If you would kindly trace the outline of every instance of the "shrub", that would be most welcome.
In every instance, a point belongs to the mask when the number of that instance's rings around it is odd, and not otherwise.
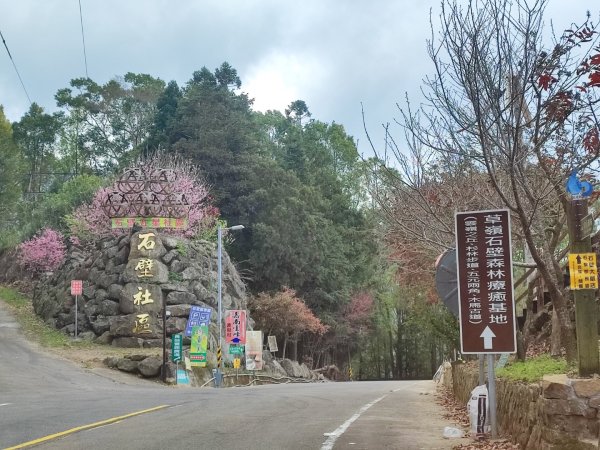
[[[565,374],[571,369],[564,358],[557,358],[544,354],[527,360],[523,362],[515,362],[507,366],[496,371],[496,375],[500,378],[507,378],[514,381],[518,380],[528,382],[535,382],[541,380],[543,375],[554,374]]]
[[[66,250],[62,234],[50,228],[44,228],[41,232],[29,240],[24,242],[17,247],[17,263],[22,267],[35,273],[53,271],[59,268],[65,260]]]

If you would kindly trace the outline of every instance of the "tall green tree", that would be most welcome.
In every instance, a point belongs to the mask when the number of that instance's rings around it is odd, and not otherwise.
[[[146,74],[127,73],[123,78],[111,80],[102,86],[89,78],[79,78],[71,81],[71,88],[60,89],[55,96],[58,105],[70,113],[72,126],[76,129],[74,134],[78,140],[75,147],[79,153],[80,164],[85,168],[98,174],[109,173],[131,161],[138,156],[142,149],[142,145],[147,141],[155,117],[157,100],[164,90],[165,85],[163,81]]]
[[[2,200],[0,203],[0,250],[18,243],[18,230],[16,212],[18,203],[21,199],[22,189],[21,183],[25,168],[25,162],[19,149],[14,140],[12,128],[10,123],[4,114],[3,108],[0,104],[0,196]]]
[[[27,113],[17,122],[13,125],[14,137],[15,141],[21,149],[27,163],[29,171],[24,191],[33,195],[47,191],[55,180],[52,174],[58,171],[56,155],[59,131],[62,125],[62,114],[58,113],[50,114],[45,113],[42,107],[33,102]]]

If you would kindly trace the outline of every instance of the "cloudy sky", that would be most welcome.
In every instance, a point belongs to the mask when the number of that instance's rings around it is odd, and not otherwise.
[[[365,109],[368,129],[372,136],[381,135],[381,125],[398,117],[396,102],[402,102],[406,91],[412,99],[420,99],[419,84],[431,68],[426,52],[425,41],[429,36],[429,11],[438,16],[440,2],[431,0],[310,0],[296,1],[274,0],[81,0],[89,77],[100,83],[129,72],[145,73],[183,85],[195,70],[205,66],[213,70],[226,60],[236,69],[242,81],[242,90],[255,99],[254,108],[258,110],[277,109],[283,111],[292,100],[303,99],[316,120],[342,123],[349,134],[358,140],[361,153],[369,152],[362,124],[361,102]],[[55,110],[54,94],[73,78],[85,76],[85,70],[78,0],[0,0],[0,30],[12,55],[30,98],[50,111]],[[9,119],[15,122],[28,108],[29,102],[5,49],[0,47],[0,101]],[[549,0],[546,17],[554,20],[557,29],[564,29],[572,20],[581,22],[593,2],[581,0]]]

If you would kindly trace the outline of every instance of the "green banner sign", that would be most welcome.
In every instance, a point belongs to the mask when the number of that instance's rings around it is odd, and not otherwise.
[[[208,335],[209,332],[208,325],[202,325],[198,326],[193,326],[192,331],[190,351],[190,360],[192,366],[206,367]]]
[[[245,346],[241,345],[230,345],[229,348],[229,354],[239,355],[243,354],[245,350]]]
[[[183,336],[180,334],[174,334],[173,336],[172,334],[171,349],[171,357],[173,362],[177,362],[182,361],[182,340]]]

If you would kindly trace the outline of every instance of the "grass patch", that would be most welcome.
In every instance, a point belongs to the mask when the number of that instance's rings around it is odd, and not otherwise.
[[[564,374],[570,372],[572,369],[564,358],[555,358],[549,355],[541,355],[522,362],[517,361],[503,368],[496,371],[496,375],[501,378],[506,378],[515,381],[535,382],[541,380],[543,375],[556,374]]]
[[[180,273],[169,271],[168,276],[168,280],[171,281],[179,282],[183,281],[183,278],[181,273]]]
[[[78,341],[74,341],[68,336],[62,332],[46,324],[34,312],[31,300],[14,289],[0,286],[0,299],[4,301],[22,328],[27,338],[45,347],[73,347],[86,348],[94,345],[90,342],[85,340]]]

